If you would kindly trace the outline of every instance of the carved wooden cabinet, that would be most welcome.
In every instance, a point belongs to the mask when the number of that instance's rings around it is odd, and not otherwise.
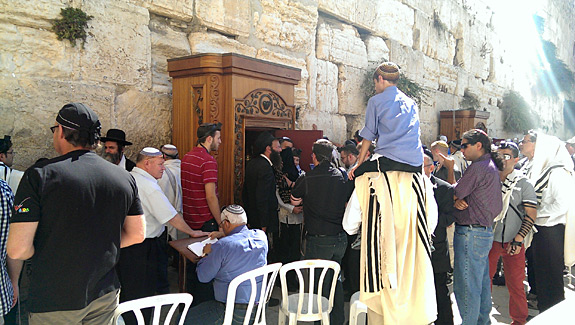
[[[219,166],[218,185],[220,204],[239,203],[245,165],[246,143],[246,132],[254,132],[266,130],[289,130],[294,128],[295,117],[294,100],[294,86],[299,82],[301,75],[300,69],[256,59],[232,53],[224,54],[202,54],[168,60],[168,71],[173,80],[173,144],[177,146],[181,157],[196,145],[196,129],[202,123],[222,122],[222,143],[218,151],[213,153]]]
[[[449,141],[453,140],[460,139],[465,132],[471,129],[478,128],[486,129],[487,120],[491,114],[487,111],[469,110],[446,110],[440,112],[440,134],[447,136]]]

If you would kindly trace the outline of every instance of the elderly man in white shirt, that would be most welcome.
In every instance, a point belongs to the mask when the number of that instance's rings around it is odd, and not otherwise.
[[[121,302],[150,296],[155,294],[157,286],[160,243],[160,237],[165,230],[165,224],[168,223],[192,237],[208,236],[205,232],[192,230],[185,222],[181,214],[176,211],[159,186],[157,180],[161,178],[165,169],[163,153],[156,148],[146,147],[138,155],[136,166],[131,172],[136,182],[140,199],[143,207],[146,223],[146,238],[143,243],[121,250],[118,272],[122,288],[120,298]]]

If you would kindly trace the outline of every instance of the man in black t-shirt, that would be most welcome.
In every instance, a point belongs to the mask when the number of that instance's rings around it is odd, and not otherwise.
[[[52,127],[54,148],[61,156],[35,164],[25,172],[15,198],[15,212],[12,218],[7,247],[8,254],[11,258],[23,260],[32,258],[29,295],[30,324],[81,323],[104,324],[109,322],[118,303],[119,282],[114,267],[118,261],[120,248],[142,242],[145,234],[145,224],[135,182],[128,172],[117,166],[113,166],[91,151],[100,138],[100,124],[96,113],[82,103],[65,104],[56,117],[56,124]]]
[[[291,200],[293,205],[297,206],[303,203],[304,225],[306,236],[306,249],[303,259],[322,259],[335,261],[340,264],[344,255],[347,244],[347,235],[343,229],[342,222],[346,205],[353,190],[353,183],[349,181],[347,175],[331,163],[332,154],[334,147],[330,141],[323,139],[315,141],[312,150],[312,161],[315,168],[298,179],[291,193]],[[333,309],[330,315],[330,323],[337,324],[344,324],[344,302],[343,289],[340,278],[337,280]],[[323,295],[327,297],[330,288],[329,284],[331,280],[329,275],[324,282]]]

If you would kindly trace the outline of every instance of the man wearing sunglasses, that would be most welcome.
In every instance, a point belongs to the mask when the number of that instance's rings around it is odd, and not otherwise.
[[[10,187],[13,192],[16,192],[20,181],[24,172],[13,169],[12,170],[13,160],[16,153],[14,150],[13,145],[11,141],[11,137],[5,134],[4,139],[0,139],[0,179],[4,180]]]
[[[509,292],[509,312],[514,324],[526,324],[528,313],[527,301],[523,283],[525,276],[525,249],[524,241],[527,235],[531,230],[537,215],[537,199],[533,186],[522,172],[513,168],[519,160],[519,148],[515,143],[503,141],[499,144],[498,152],[503,158],[504,169],[499,172],[502,183],[503,209],[494,221],[494,234],[493,245],[489,253],[489,261],[490,279],[495,275],[499,258],[502,256],[507,288]]]

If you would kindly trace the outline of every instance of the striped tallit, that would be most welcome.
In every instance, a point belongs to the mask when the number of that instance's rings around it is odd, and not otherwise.
[[[362,214],[361,272],[360,283],[360,300],[366,304],[370,311],[382,315],[384,324],[429,324],[435,320],[437,313],[433,272],[431,261],[431,235],[437,222],[437,208],[433,195],[432,184],[422,174],[392,171],[384,173],[371,172],[356,178],[356,191]]]

